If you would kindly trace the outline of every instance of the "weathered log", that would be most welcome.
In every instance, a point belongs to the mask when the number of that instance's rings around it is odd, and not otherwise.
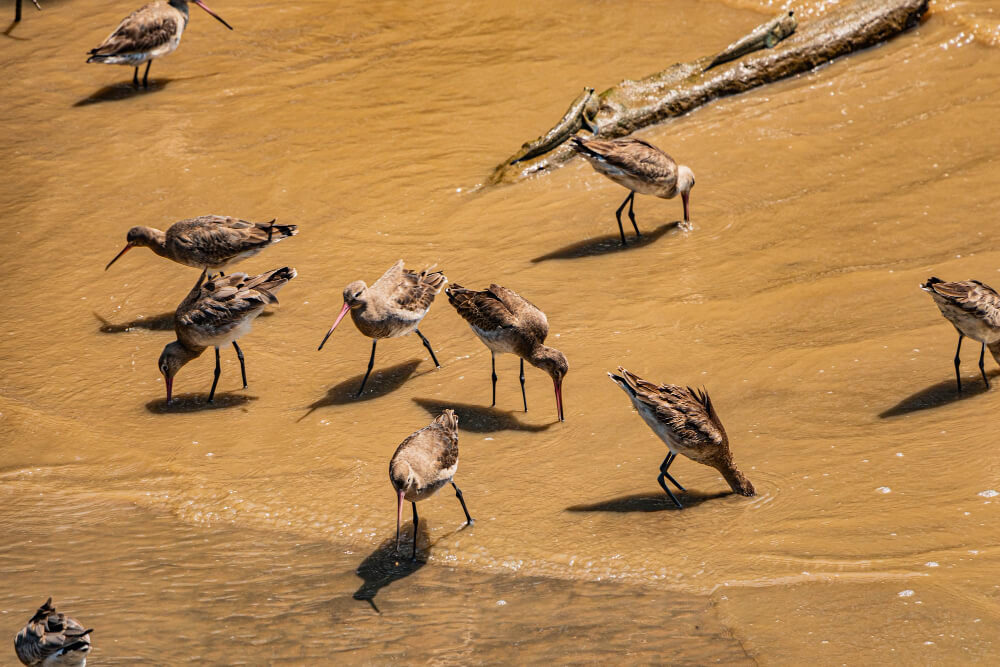
[[[827,14],[801,25],[795,33],[772,48],[752,52],[737,60],[706,70],[715,58],[712,54],[688,63],[679,63],[641,80],[625,80],[600,94],[600,106],[590,122],[598,128],[597,137],[608,138],[624,136],[644,127],[684,114],[717,98],[734,94],[806,71],[840,56],[872,46],[914,26],[927,9],[928,0],[857,0],[853,3],[832,8]],[[566,142],[532,160],[525,160],[523,148],[495,168],[488,180],[490,185],[512,183],[562,165],[575,154]]]

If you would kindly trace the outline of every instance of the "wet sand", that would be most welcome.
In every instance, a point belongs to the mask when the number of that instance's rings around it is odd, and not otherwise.
[[[1,40],[7,93],[0,97],[2,183],[5,332],[0,337],[3,510],[2,628],[12,636],[46,596],[96,630],[93,663],[286,661],[583,662],[627,656],[638,662],[818,664],[871,661],[961,663],[996,656],[1000,548],[995,531],[1000,458],[990,440],[997,393],[982,391],[974,345],[964,347],[965,395],[954,392],[954,332],[917,285],[929,276],[1000,283],[997,169],[1000,83],[990,2],[935,5],[917,30],[796,78],[726,99],[640,134],[695,170],[691,233],[677,230],[681,203],[637,196],[635,209],[644,241],[620,250],[614,212],[626,193],[579,161],[518,186],[476,190],[496,161],[552,125],[582,86],[605,87],[723,47],[773,11],[750,3],[435,5],[312,2],[250,7],[211,5],[237,29],[232,34],[195,7],[179,51],[153,65],[149,93],[130,90],[131,69],[82,63],[129,7],[63,2],[35,11]],[[155,359],[172,336],[169,317],[198,274],[137,249],[103,272],[134,223],[157,227],[209,212],[298,224],[301,233],[239,267],[254,272],[292,264],[300,273],[242,341],[251,388],[241,391],[236,355],[225,350],[217,404],[205,407],[214,361],[207,353],[180,372],[173,388],[182,401],[167,409]],[[499,357],[498,408],[490,409],[489,353],[441,297],[422,326],[444,367],[437,371],[416,336],[381,343],[368,393],[354,401],[371,345],[345,321],[320,353],[315,348],[340,308],[342,288],[356,278],[371,282],[399,257],[416,267],[437,263],[451,281],[478,288],[500,281],[541,306],[571,367],[565,382],[566,423],[557,423],[550,380],[527,368],[528,414],[521,412],[516,359]],[[462,510],[448,492],[423,504],[428,564],[378,590],[374,604],[353,597],[365,581],[354,572],[395,535],[395,500],[385,469],[398,442],[446,406],[457,410],[462,431],[459,482],[477,524],[461,532]],[[665,450],[604,373],[620,363],[651,379],[708,387],[727,428],[736,460],[758,490],[757,498],[733,497],[716,472],[681,459],[670,470],[689,490],[676,512],[654,480]],[[140,642],[127,641],[133,621],[150,634]],[[823,9],[793,4],[803,21]]]

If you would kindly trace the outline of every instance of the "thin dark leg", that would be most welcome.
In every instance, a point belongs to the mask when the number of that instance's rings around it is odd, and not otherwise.
[[[681,491],[685,491],[684,487],[677,482],[667,471],[676,457],[676,453],[670,452],[661,465],[660,470],[663,475],[668,479]]]
[[[411,502],[413,514],[413,547],[411,560],[415,561],[417,558],[417,538],[419,521],[417,509],[415,502]]]
[[[956,353],[954,360],[955,369],[956,373],[957,387],[958,393],[962,393],[962,388],[959,368],[960,364],[960,357],[959,355],[963,338],[964,338],[964,335],[960,333]]]
[[[148,60],[146,68],[144,73],[143,82],[143,87],[148,90],[148,76],[151,65],[152,60]],[[137,70],[139,68],[136,68],[136,72]]]
[[[134,85],[137,90],[140,86],[138,76],[138,66],[134,68],[133,86]]]
[[[629,203],[634,194],[635,193],[630,191],[630,193],[623,202],[616,212],[616,216],[620,232],[622,245],[626,244],[625,234],[624,233],[621,218],[621,214],[627,203]]]
[[[983,378],[986,385],[989,390],[990,386],[990,383],[985,372],[984,365],[985,343],[982,344],[980,359],[979,362],[979,367]]]
[[[219,378],[221,374],[220,354],[218,346],[215,350],[216,363],[213,382],[208,400],[209,404],[214,401],[214,396]]]
[[[519,377],[522,391],[522,395],[524,406],[524,411],[527,412],[526,398],[525,389],[524,361],[525,360],[521,359],[520,364],[520,375]]]
[[[22,0],[17,0],[16,2],[15,17],[14,21],[17,22],[21,21],[22,15]]]
[[[371,352],[371,356],[368,365],[366,373],[364,377],[360,388],[355,397],[356,398],[360,397],[363,391],[373,367],[374,363],[374,359],[377,342],[377,339],[373,339],[373,343]]]
[[[424,345],[429,352],[437,368],[440,368],[440,365],[429,342],[425,336],[417,328],[415,331],[421,339]]]
[[[233,341],[232,344],[236,351],[241,365],[241,371],[243,383],[243,389],[246,389],[248,387],[245,366],[244,356],[241,349],[238,345],[236,341]]]
[[[634,214],[633,208],[634,204],[634,190],[630,196],[630,203],[628,213],[628,215],[633,225],[637,237],[641,237],[641,233],[638,228]]]
[[[678,508],[682,508],[682,505],[676,497],[670,490],[665,483],[664,478],[665,473],[661,473],[657,478],[658,483],[676,505]]]
[[[496,401],[496,385],[498,377],[495,371],[495,353],[491,351],[491,362],[492,370],[491,374],[492,386],[492,402],[491,407],[495,407]]]
[[[468,525],[474,525],[474,519],[470,515],[467,509],[462,492],[453,481],[452,484],[456,492],[456,495],[459,500],[461,504],[466,517]]]

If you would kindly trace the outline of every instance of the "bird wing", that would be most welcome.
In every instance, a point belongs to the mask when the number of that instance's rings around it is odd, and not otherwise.
[[[403,261],[399,260],[372,286],[371,290],[385,295],[389,303],[394,304],[400,311],[407,311],[417,314],[423,314],[429,307],[448,279],[440,272],[432,272],[428,269],[418,272],[403,268]]]
[[[89,51],[90,55],[103,56],[111,56],[150,51],[169,42],[177,31],[177,22],[175,17],[157,12],[154,4],[150,4],[134,11],[119,24],[116,28],[99,46]]]
[[[225,330],[238,324],[248,316],[278,301],[272,292],[296,276],[294,269],[283,267],[251,278],[244,273],[234,273],[224,277],[220,276],[196,286],[199,291],[196,298],[192,299],[193,290],[178,309],[175,318],[179,335],[182,328],[210,326],[215,329]]]
[[[932,278],[924,287],[935,294],[941,296],[951,304],[966,311],[994,327],[1000,327],[1000,295],[992,288],[979,281],[975,280],[956,282],[935,282]]]
[[[620,369],[624,378],[635,394],[636,399],[652,408],[658,420],[667,425],[681,438],[688,443],[699,443],[719,445],[726,439],[725,432],[706,391],[695,391],[688,387],[666,384],[658,386],[624,369]]]
[[[456,284],[446,290],[451,305],[455,308],[459,315],[472,326],[483,331],[494,331],[507,328],[512,328],[518,326],[518,319],[496,293],[492,291],[495,285],[489,290],[479,291],[471,290]]]
[[[47,604],[50,611],[44,614],[39,613],[15,636],[15,651],[23,664],[40,664],[55,653],[76,643],[90,643],[86,638],[89,631],[74,619],[68,617],[61,613],[56,613],[54,608]]]
[[[536,333],[540,342],[544,342],[549,330],[549,326],[546,315],[535,305],[512,290],[496,284],[490,284],[489,292],[494,295],[509,309],[523,328],[533,329]]]
[[[213,257],[232,257],[250,249],[268,245],[267,224],[261,228],[255,223],[226,216],[209,215],[175,223],[166,231],[166,241],[168,245],[177,245],[189,252],[197,252]]]
[[[677,178],[677,166],[674,160],[665,152],[643,140],[631,137],[612,140],[585,140],[581,138],[574,142],[574,147],[586,156],[603,162],[617,170],[653,181],[661,182]]]

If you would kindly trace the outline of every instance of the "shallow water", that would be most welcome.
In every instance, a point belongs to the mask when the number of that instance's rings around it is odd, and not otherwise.
[[[964,345],[965,396],[954,392],[954,333],[917,285],[929,276],[1000,283],[996,121],[1000,107],[996,2],[936,4],[920,27],[883,45],[789,80],[720,101],[641,134],[696,171],[691,233],[676,230],[681,202],[638,197],[635,210],[645,241],[619,251],[614,212],[626,193],[580,162],[514,187],[477,189],[495,163],[556,121],[584,84],[598,89],[718,50],[775,11],[776,4],[684,2],[500,4],[324,3],[210,5],[237,28],[232,34],[196,8],[180,49],[152,66],[150,92],[131,91],[131,69],[82,63],[129,6],[47,2],[1,39],[3,69],[0,206],[8,225],[0,256],[11,284],[2,296],[8,323],[0,339],[3,503],[2,627],[12,635],[46,596],[96,629],[94,662],[316,660],[465,662],[634,660],[726,663],[960,662],[993,656],[1000,623],[1000,545],[995,535],[1000,460],[992,441],[996,393],[982,391],[973,343]],[[293,264],[300,273],[243,341],[251,388],[241,391],[236,356],[226,349],[216,407],[205,409],[213,362],[209,353],[184,368],[174,384],[181,403],[167,410],[156,358],[171,336],[169,316],[198,275],[140,248],[102,272],[134,223],[160,227],[207,212],[299,224],[301,233],[240,266],[250,272]],[[557,423],[550,380],[527,369],[528,414],[521,412],[516,360],[499,357],[498,408],[490,409],[489,354],[441,297],[422,326],[444,367],[437,371],[415,336],[381,343],[369,392],[353,401],[371,345],[346,321],[317,353],[349,281],[372,281],[401,256],[412,266],[438,264],[451,281],[478,288],[497,281],[524,294],[549,314],[551,343],[569,357],[565,424]],[[459,481],[477,524],[461,531],[462,509],[447,492],[423,504],[425,565],[381,589],[373,606],[353,598],[374,555],[379,570],[396,522],[386,463],[399,441],[446,406],[456,409],[462,430]],[[682,459],[670,470],[689,490],[683,512],[665,502],[654,477],[665,450],[603,373],[620,364],[654,380],[708,387],[728,431],[737,461],[760,495],[734,498],[716,472]],[[795,3],[803,22],[828,6]]]

